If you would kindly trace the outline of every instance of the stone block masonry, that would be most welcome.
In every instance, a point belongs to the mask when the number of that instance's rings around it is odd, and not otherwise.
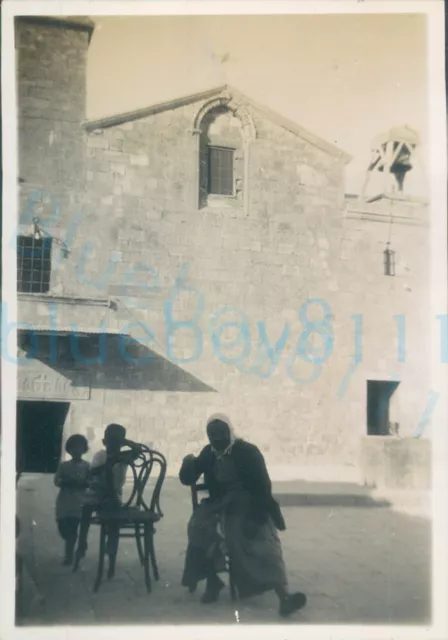
[[[61,208],[55,229],[69,236],[71,253],[52,274],[52,288],[65,295],[116,298],[124,324],[135,322],[128,332],[143,341],[146,327],[155,340],[147,345],[169,363],[151,370],[140,364],[117,375],[113,386],[97,385],[90,401],[76,406],[76,429],[93,429],[97,441],[106,422],[121,420],[141,439],[166,453],[173,472],[186,452],[199,449],[205,441],[204,426],[209,413],[226,411],[240,435],[258,444],[271,465],[357,466],[361,436],[366,434],[367,380],[400,377],[398,412],[402,434],[412,436],[427,399],[428,353],[421,335],[427,334],[428,244],[426,227],[402,223],[392,226],[392,240],[396,253],[396,277],[383,275],[383,252],[391,228],[372,214],[369,218],[345,208],[343,180],[344,158],[309,136],[300,134],[240,95],[230,96],[240,107],[226,116],[226,123],[209,131],[222,146],[236,147],[235,135],[246,136],[238,115],[243,109],[257,131],[254,139],[242,139],[242,159],[234,198],[200,198],[200,143],[194,129],[195,118],[210,98],[199,98],[128,120],[91,124],[82,131],[85,62],[87,34],[42,30],[42,41],[26,26],[19,50],[20,161],[24,179],[58,199]],[[177,372],[199,381],[194,390],[182,382],[154,386],[150,374],[160,378],[163,366],[175,366]],[[399,359],[397,315],[406,316],[405,361]],[[60,79],[55,51],[70,55],[69,76]],[[321,365],[306,361],[306,331]],[[51,219],[51,202],[41,206],[43,221]],[[23,189],[21,211],[25,212],[31,187]],[[131,384],[139,369],[146,385]],[[424,209],[414,209],[415,218],[424,220]],[[303,304],[310,298],[318,300],[304,309]],[[36,69],[36,51],[42,64]]]

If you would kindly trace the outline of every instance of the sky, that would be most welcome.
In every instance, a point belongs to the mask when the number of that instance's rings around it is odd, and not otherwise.
[[[229,83],[257,102],[265,105],[338,146],[354,157],[346,170],[346,192],[360,193],[370,155],[371,142],[375,136],[395,126],[407,125],[419,132],[424,153],[427,134],[427,98],[428,94],[426,24],[425,15],[374,15],[210,16],[94,17],[96,27],[89,50],[87,77],[87,115],[89,119],[136,109]],[[407,189],[415,195],[424,195],[424,154],[423,161],[407,179]]]

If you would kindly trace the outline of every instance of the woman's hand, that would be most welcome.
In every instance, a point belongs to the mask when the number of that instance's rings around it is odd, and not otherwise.
[[[199,464],[198,458],[191,453],[183,458],[182,464],[179,473],[179,478],[181,483],[185,486],[192,486],[197,482],[203,471]]]

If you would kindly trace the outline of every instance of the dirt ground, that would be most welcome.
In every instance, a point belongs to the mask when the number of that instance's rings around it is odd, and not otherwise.
[[[302,488],[291,483],[273,485],[283,507],[288,529],[281,536],[291,587],[306,592],[309,605],[284,624],[428,624],[430,620],[431,564],[431,524],[428,518],[403,513],[386,506],[378,506],[370,497],[364,500],[361,489],[357,500],[341,496],[333,489],[333,499],[314,488],[315,500],[305,499]],[[131,540],[121,540],[115,579],[109,582],[105,581],[97,595],[92,592],[98,554],[98,531],[92,527],[88,554],[77,574],[61,564],[62,546],[54,520],[54,504],[56,493],[51,476],[33,476],[22,477],[18,494],[18,513],[22,521],[21,550],[35,580],[36,590],[30,578],[26,580],[23,601],[23,613],[17,621],[18,625],[180,624],[279,623],[276,596],[271,593],[232,605],[228,588],[222,592],[220,601],[213,605],[200,604],[201,589],[190,595],[180,585],[186,542],[186,526],[191,510],[190,493],[176,479],[167,478],[162,493],[162,506],[165,516],[158,526],[155,541],[161,579],[153,584],[152,593],[146,593],[142,568],[138,561],[135,543]]]

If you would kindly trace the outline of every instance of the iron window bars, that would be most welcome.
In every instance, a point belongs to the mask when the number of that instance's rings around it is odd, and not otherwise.
[[[24,293],[47,293],[50,288],[51,266],[52,237],[42,237],[26,236],[22,235],[17,237],[17,291]]]

